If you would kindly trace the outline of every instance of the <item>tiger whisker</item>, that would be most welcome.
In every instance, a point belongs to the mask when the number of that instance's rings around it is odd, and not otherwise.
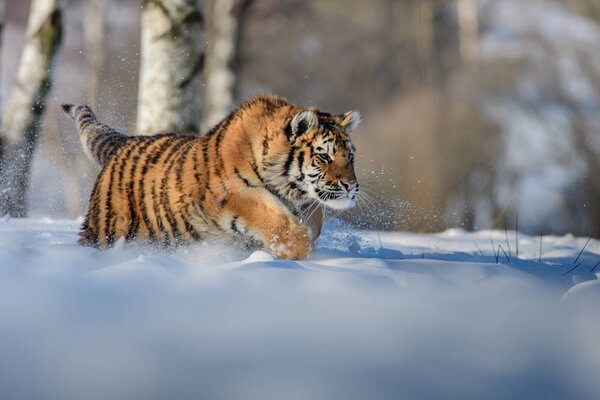
[[[379,205],[376,200],[371,197],[367,194],[363,192],[364,193],[359,193],[359,197],[361,197],[362,194],[362,198],[365,202],[366,203],[370,204],[370,206],[374,208],[378,208]]]
[[[371,194],[367,192],[362,192],[362,195],[372,203],[378,207],[381,202],[382,197],[377,194]]]
[[[367,215],[374,215],[372,208],[367,202],[364,197],[359,197],[361,196],[357,197],[357,200],[360,200],[361,203],[359,203],[365,207],[367,211]]]
[[[381,195],[373,190],[366,188],[361,185],[360,190],[360,191],[364,192],[377,196],[381,196]]]
[[[316,204],[316,205],[311,212],[306,220],[306,221],[310,221],[315,212],[320,208],[318,202],[313,203]]]
[[[309,215],[318,203],[318,200],[313,200],[300,214],[300,218],[302,221],[306,221],[310,218],[307,218],[307,215]]]
[[[367,206],[365,203],[364,199],[360,198],[362,197],[357,197],[356,199],[359,206],[358,210],[364,217],[364,215],[368,216],[369,215]],[[367,210],[365,213],[365,209]]]

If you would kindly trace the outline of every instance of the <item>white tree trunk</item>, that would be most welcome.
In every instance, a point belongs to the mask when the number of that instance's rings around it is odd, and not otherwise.
[[[169,132],[190,133],[199,131],[202,96],[202,84],[201,75],[203,64],[205,42],[204,37],[203,0],[144,0],[141,27],[141,50],[137,124],[138,134],[152,134],[160,132]]]
[[[5,21],[5,0],[0,0],[0,74],[1,76],[2,60],[2,55],[3,33]],[[2,135],[0,135],[0,178],[2,173],[2,164],[3,142]],[[0,104],[3,100],[0,95]],[[2,198],[1,193],[0,195],[0,201]],[[0,88],[0,93],[1,95],[1,86]],[[1,116],[0,118],[0,124],[1,122]]]
[[[3,146],[2,189],[0,193],[0,207],[3,212],[15,216],[25,216],[25,196],[29,178],[30,164],[40,130],[40,126],[46,102],[47,95],[50,89],[54,58],[59,46],[62,32],[62,0],[32,0],[24,45],[14,87],[11,93],[0,128],[0,132],[3,138]]]
[[[5,0],[0,0],[0,69],[2,65],[2,38],[5,20]],[[1,136],[0,138],[0,154],[1,152],[2,145],[1,142]],[[0,96],[0,104],[2,100]],[[0,92],[1,94],[1,89]],[[0,156],[1,158],[1,153]]]
[[[84,31],[87,53],[87,57],[90,67],[90,79],[88,95],[90,105],[95,111],[97,108],[98,91],[100,79],[100,73],[104,64],[105,55],[104,26],[104,18],[105,0],[87,0]]]
[[[206,13],[209,17],[207,24],[207,37],[208,45],[206,53],[206,61],[204,70],[206,85],[204,97],[202,128],[203,132],[220,122],[231,110],[233,106],[236,80],[236,73],[234,69],[234,63],[237,57],[239,42],[240,19],[242,15],[242,9],[246,0],[207,0]]]
[[[478,17],[477,0],[457,0],[457,7],[459,27],[459,42],[461,58],[465,61],[468,62],[476,61],[479,57],[478,28]]]
[[[431,0],[419,0],[413,3],[412,25],[418,51],[418,60],[420,71],[421,84],[424,86],[429,86],[433,84],[433,62],[434,40],[434,23],[433,16],[434,10]],[[400,4],[393,0],[393,4]]]

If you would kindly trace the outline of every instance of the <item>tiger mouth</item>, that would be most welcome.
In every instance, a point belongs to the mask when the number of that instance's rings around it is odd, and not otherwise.
[[[317,190],[317,195],[322,204],[330,208],[337,209],[342,209],[353,208],[355,200],[358,195],[358,191],[353,191],[349,192],[342,190]]]

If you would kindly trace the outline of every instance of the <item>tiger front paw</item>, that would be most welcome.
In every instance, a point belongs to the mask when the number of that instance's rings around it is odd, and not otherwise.
[[[288,232],[284,232],[277,234],[273,234],[268,244],[268,247],[271,254],[281,259],[302,259],[307,257],[313,253],[314,249],[314,243],[307,229],[303,227]]]

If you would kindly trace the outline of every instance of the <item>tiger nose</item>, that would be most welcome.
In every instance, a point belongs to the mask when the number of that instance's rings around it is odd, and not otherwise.
[[[345,181],[347,182],[341,181],[342,186],[349,192],[354,188],[358,186],[358,183],[355,181]]]

